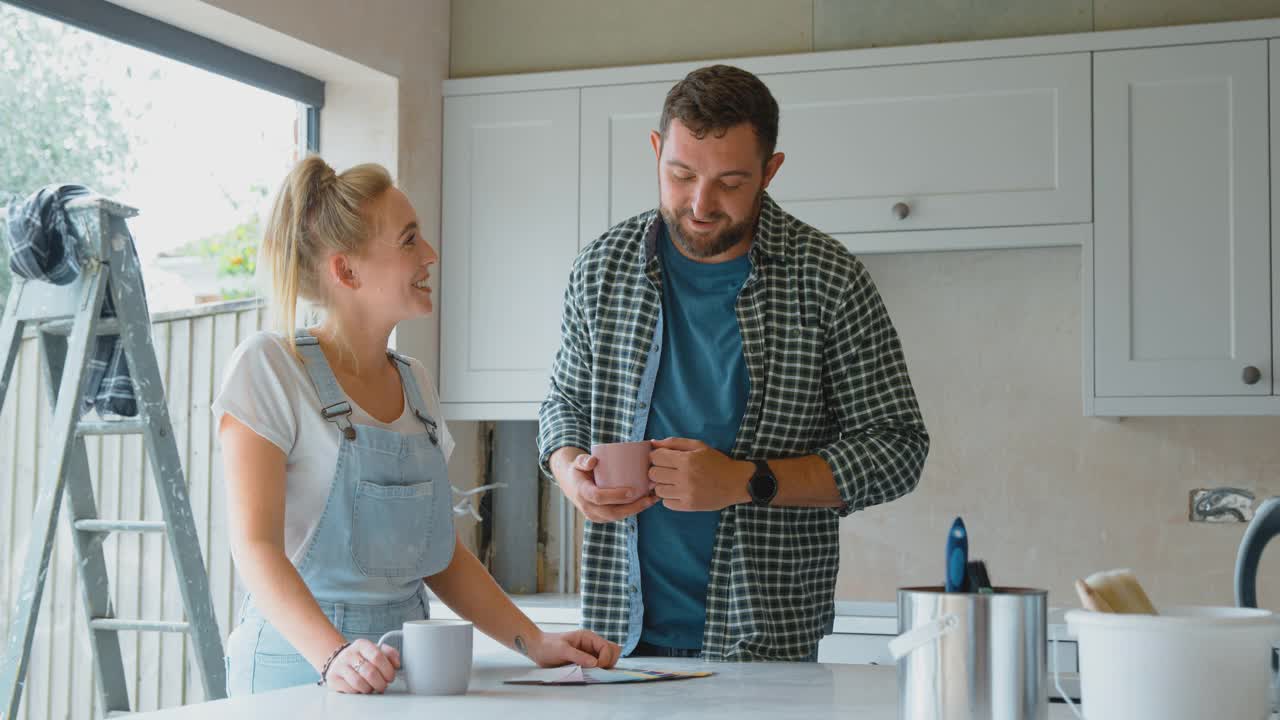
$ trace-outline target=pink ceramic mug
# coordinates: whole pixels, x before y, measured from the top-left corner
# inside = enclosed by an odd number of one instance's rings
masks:
[[[601,488],[633,488],[640,494],[648,493],[651,444],[647,441],[600,444],[591,446],[591,455],[597,459],[594,475],[597,486]]]

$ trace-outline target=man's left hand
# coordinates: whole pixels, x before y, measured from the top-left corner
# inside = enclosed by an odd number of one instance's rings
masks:
[[[715,511],[731,505],[751,501],[746,487],[754,471],[754,465],[747,461],[736,461],[701,441],[684,438],[669,438],[652,442],[650,478],[656,485],[654,492],[668,508],[678,511]]]

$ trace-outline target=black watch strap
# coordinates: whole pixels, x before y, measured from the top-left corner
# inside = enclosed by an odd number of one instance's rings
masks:
[[[756,469],[748,483],[748,491],[753,505],[760,506],[769,506],[778,493],[778,483],[775,475],[765,460],[753,460]]]

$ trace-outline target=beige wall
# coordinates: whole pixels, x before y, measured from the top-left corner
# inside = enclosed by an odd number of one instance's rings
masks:
[[[1280,418],[1091,419],[1081,416],[1080,252],[1076,248],[865,257],[902,335],[916,388],[934,441],[920,489],[902,501],[856,515],[842,524],[842,565],[837,594],[840,599],[889,600],[900,585],[941,582],[942,538],[953,515],[964,514],[971,531],[973,555],[987,560],[995,582],[1049,587],[1057,604],[1073,604],[1069,580],[1104,567],[1133,566],[1159,603],[1230,603],[1232,565],[1243,526],[1188,524],[1187,493],[1193,487],[1237,485],[1267,496],[1280,490]],[[624,2],[620,0],[464,0],[452,3],[451,76],[455,77],[1108,29],[1280,16],[1277,0],[973,0],[966,2],[908,0],[780,1],[704,0],[693,6],[679,0]],[[1265,561],[1261,602],[1280,608],[1280,551]]]
[[[1105,30],[1250,19],[1280,16],[1279,0],[697,0],[503,0],[453,0],[451,18],[450,77],[458,77],[751,56]]]
[[[861,513],[842,524],[842,564],[837,595],[852,599],[888,599],[899,585],[941,582],[942,537],[953,516],[962,514],[971,533],[971,554],[987,560],[994,582],[1050,588],[1056,604],[1072,601],[1071,579],[1105,567],[1133,567],[1159,603],[1231,603],[1234,556],[1244,525],[1192,524],[1186,521],[1191,488],[1222,485],[1250,488],[1262,496],[1280,492],[1280,418],[1129,418],[1118,422],[1081,416],[1080,251],[1073,248],[864,257],[898,328],[933,443],[919,490],[898,502]],[[1273,551],[1265,565],[1261,602],[1280,607],[1280,553]]]

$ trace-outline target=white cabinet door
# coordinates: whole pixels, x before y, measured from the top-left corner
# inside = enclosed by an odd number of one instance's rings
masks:
[[[788,156],[771,189],[773,197],[792,214],[831,234],[900,230],[1006,226],[1089,222],[1090,216],[1089,101],[1089,56],[1082,54],[958,62],[789,74],[766,79],[781,108],[779,147]],[[892,210],[897,203],[906,203],[910,213],[900,220]]]
[[[657,163],[649,138],[650,131],[657,129],[665,96],[674,83],[663,82],[586,88],[582,89],[582,165],[580,237],[584,245],[594,240],[615,224],[642,212],[656,208],[658,204]]]
[[[441,394],[443,403],[538,403],[545,397],[550,365],[558,345],[563,290],[578,244],[579,90],[445,97],[444,134],[441,283]],[[483,418],[483,410],[469,414]]]
[[[1272,392],[1268,144],[1268,61],[1265,41],[1096,53],[1094,63],[1095,234],[1092,273],[1096,397],[1182,396],[1267,396]],[[1258,369],[1252,385],[1244,380],[1250,367]]]
[[[781,206],[804,221],[830,234],[1090,222],[1089,56],[1081,54],[762,75],[781,106],[778,149],[787,157],[770,190]],[[582,237],[585,243],[619,221],[657,205],[656,163],[647,134],[656,127],[670,82],[583,89]],[[908,214],[900,219],[893,212],[898,202],[908,205]]]
[[[1273,374],[1275,359],[1280,356],[1280,230],[1280,222],[1272,221],[1269,226],[1271,255],[1271,288],[1272,352]],[[1274,138],[1275,143],[1280,144],[1280,40],[1271,40],[1269,44],[1270,118],[1270,138]],[[1280,148],[1272,148],[1270,154],[1270,176],[1277,179],[1270,184],[1270,216],[1275,219],[1280,211]],[[1272,381],[1272,392],[1280,395],[1280,386]]]

